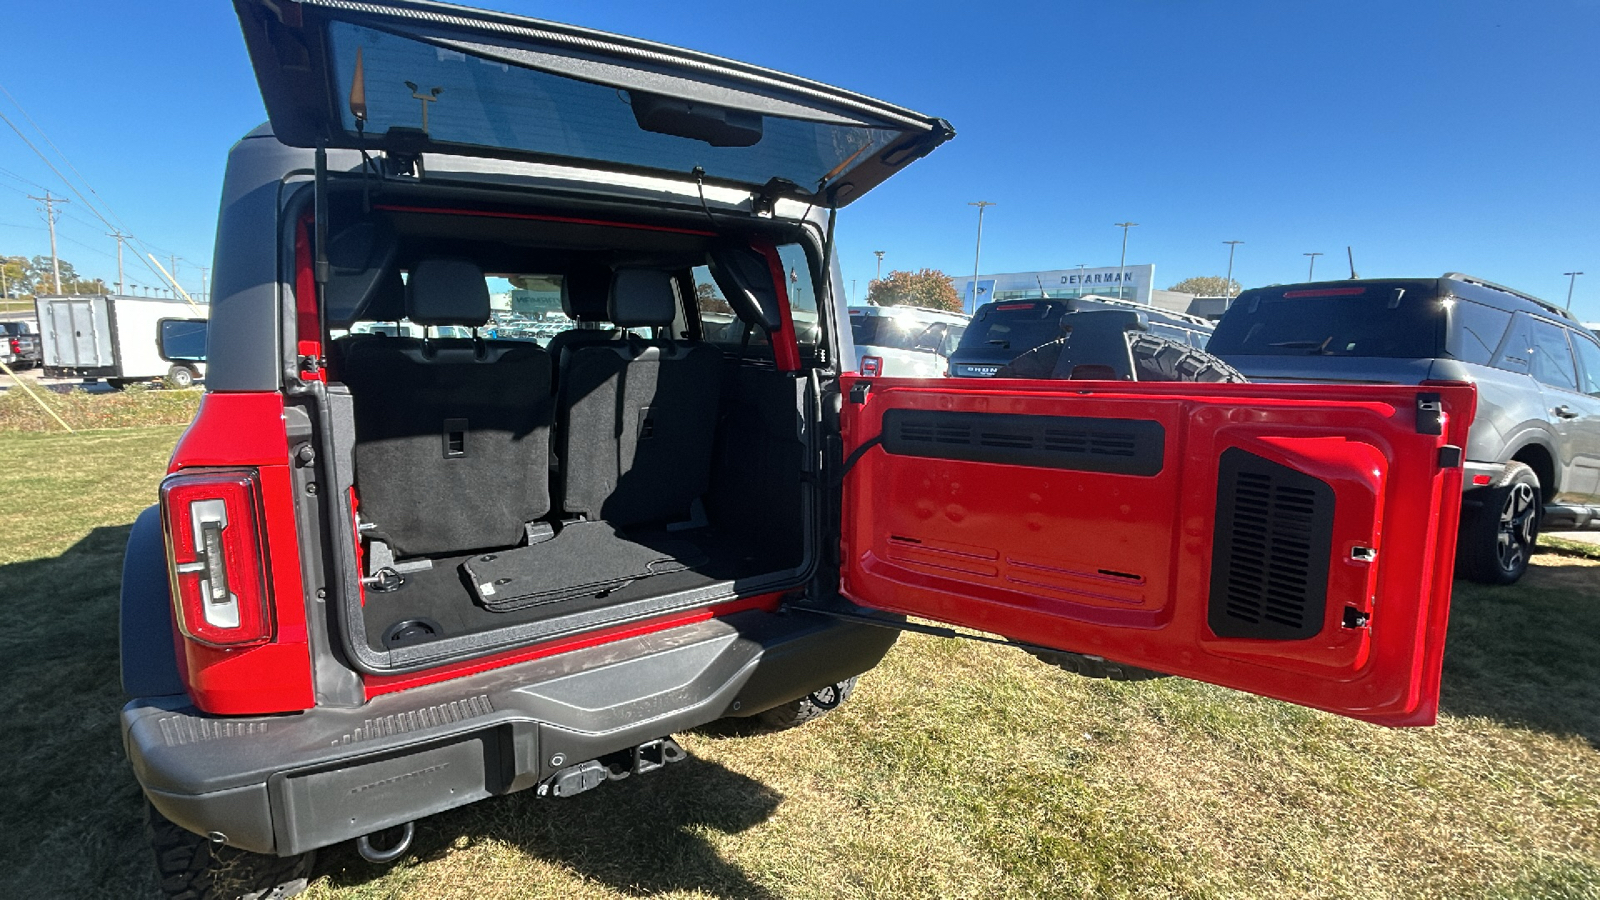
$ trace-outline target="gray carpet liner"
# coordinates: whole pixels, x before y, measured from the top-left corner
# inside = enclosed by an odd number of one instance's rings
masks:
[[[673,538],[629,539],[604,521],[567,524],[552,538],[537,544],[470,557],[460,566],[480,605],[493,612],[509,612],[582,597],[599,596],[652,576],[681,571],[707,562],[706,555],[692,542]]]

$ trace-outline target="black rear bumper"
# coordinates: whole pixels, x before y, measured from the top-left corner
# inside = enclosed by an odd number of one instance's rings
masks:
[[[756,713],[871,669],[893,645],[897,631],[807,615],[750,611],[375,698],[360,709],[320,708],[296,715],[254,718],[205,716],[180,697],[134,700],[123,709],[122,722],[127,754],[147,797],[168,819],[198,834],[220,833],[227,844],[255,852],[290,855],[346,840],[486,798],[531,787],[563,768],[728,716]]]

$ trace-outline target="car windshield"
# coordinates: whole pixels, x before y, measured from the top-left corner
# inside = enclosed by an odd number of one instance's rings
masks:
[[[739,119],[749,130],[728,137],[729,145],[713,146],[705,141],[645,130],[638,98],[619,88],[511,64],[520,58],[516,49],[451,42],[452,48],[344,22],[334,22],[328,27],[339,97],[350,96],[361,51],[367,136],[409,133],[435,144],[496,148],[581,160],[594,160],[686,173],[700,169],[712,176],[760,186],[776,176],[811,189],[862,159],[872,157],[904,134],[899,128],[873,126],[811,111],[818,121],[752,112]],[[343,128],[353,136],[357,122],[351,110],[341,110]]]
[[[902,316],[853,313],[850,318],[854,343],[857,347],[866,346],[908,351],[915,350],[933,351],[937,349],[945,329],[935,329],[935,323],[929,323]],[[931,330],[939,331],[938,335],[929,335]]]
[[[962,350],[1005,350],[1017,355],[1061,337],[1060,320],[1066,309],[1059,304],[1044,302],[1001,302],[979,310],[962,337],[960,346]]]
[[[1435,292],[1415,284],[1376,284],[1363,286],[1333,286],[1322,288],[1270,289],[1241,295],[1222,318],[1206,349],[1216,355],[1385,357],[1389,358],[1431,358],[1442,354],[1446,316]]]

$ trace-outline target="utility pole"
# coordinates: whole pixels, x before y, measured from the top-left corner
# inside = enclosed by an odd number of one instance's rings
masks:
[[[1303,253],[1303,255],[1310,258],[1310,263],[1308,269],[1308,281],[1314,281],[1314,271],[1315,259],[1316,257],[1324,254],[1320,252]]]
[[[210,266],[201,266],[201,278],[200,289],[202,302],[209,303],[209,282],[207,278]]]
[[[1569,277],[1569,290],[1565,309],[1570,311],[1570,309],[1576,277],[1585,273],[1579,271],[1564,273],[1563,274]]]
[[[129,236],[117,230],[108,235],[114,238],[117,242],[117,260],[118,264],[117,281],[117,293],[120,294],[124,293],[124,268],[123,261],[124,241]]]
[[[977,241],[975,255],[974,274],[972,284],[972,295],[973,303],[971,312],[975,312],[978,304],[978,286],[979,266],[981,258],[981,240],[983,216],[986,208],[997,204],[989,201],[968,202],[969,205],[978,207]]]
[[[1228,267],[1225,282],[1225,308],[1231,304],[1232,297],[1234,296],[1233,283],[1231,276],[1233,265],[1236,246],[1245,242],[1235,240],[1223,241],[1223,243],[1230,246]]]
[[[1128,236],[1128,230],[1132,227],[1137,227],[1138,223],[1131,222],[1114,223],[1114,227],[1121,227],[1124,232],[1122,244],[1122,248],[1121,259],[1119,263],[1119,280],[1118,299],[1124,299],[1124,291],[1123,287],[1126,275],[1125,268],[1126,251]]]
[[[60,269],[55,228],[56,216],[54,204],[61,203],[68,203],[68,200],[53,197],[50,191],[46,190],[45,196],[41,198],[29,195],[29,199],[44,203],[47,221],[49,227],[54,283],[54,294],[62,294],[61,286]]]
[[[877,274],[875,280],[881,281],[881,266],[886,252],[882,250],[874,251],[877,261]]]
[[[170,272],[169,274],[174,285],[178,285],[178,270],[177,263],[179,259],[175,254],[169,254]]]

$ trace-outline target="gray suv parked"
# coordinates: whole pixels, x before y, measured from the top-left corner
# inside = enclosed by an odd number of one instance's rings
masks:
[[[1478,387],[1478,408],[1466,450],[1463,515],[1458,545],[1458,572],[1478,582],[1508,584],[1521,577],[1540,530],[1600,528],[1600,344],[1594,334],[1558,307],[1521,292],[1455,272],[1438,278],[1366,280],[1271,286],[1242,293],[1221,320],[1207,348],[1255,381],[1419,383],[1468,380]]]

